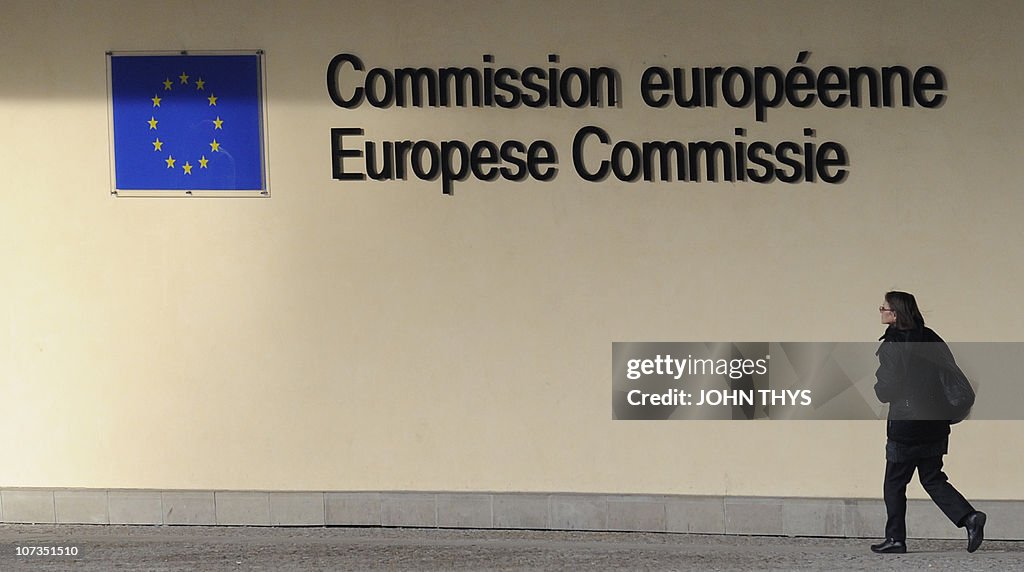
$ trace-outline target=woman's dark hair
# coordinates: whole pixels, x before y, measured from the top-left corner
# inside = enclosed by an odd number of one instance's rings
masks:
[[[915,297],[910,293],[899,291],[891,291],[886,293],[884,297],[889,306],[895,313],[896,321],[893,325],[896,329],[905,330],[913,329],[925,326],[924,319],[918,307]]]

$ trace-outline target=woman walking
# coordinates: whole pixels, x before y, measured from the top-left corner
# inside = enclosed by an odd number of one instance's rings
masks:
[[[967,552],[974,552],[982,543],[986,514],[976,510],[949,482],[943,471],[943,455],[947,453],[950,421],[939,418],[932,412],[938,411],[944,397],[938,379],[938,363],[924,358],[928,344],[945,343],[935,332],[926,327],[913,295],[905,292],[892,291],[885,294],[883,305],[879,307],[881,323],[887,326],[877,353],[879,362],[874,389],[879,400],[890,404],[887,425],[886,466],[883,489],[887,515],[884,541],[871,546],[872,551],[879,553],[906,553],[906,487],[916,470],[922,485],[935,503],[955,525],[966,529],[968,537]]]

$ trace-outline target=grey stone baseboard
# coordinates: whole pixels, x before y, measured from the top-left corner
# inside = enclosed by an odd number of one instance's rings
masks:
[[[4,488],[0,490],[0,523],[276,526],[353,526],[568,530],[879,538],[886,518],[881,499],[862,499],[550,493],[202,491],[92,489]],[[986,539],[1024,540],[1024,500],[975,501],[975,506],[989,514]],[[913,538],[960,538],[964,536],[929,500],[911,500],[908,509],[908,531]]]

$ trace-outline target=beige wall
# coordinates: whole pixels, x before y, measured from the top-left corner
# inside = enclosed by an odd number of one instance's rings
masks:
[[[880,333],[875,310],[883,291],[895,287],[917,292],[931,324],[949,340],[1022,340],[1020,150],[1024,5],[1016,2],[505,2],[97,2],[0,1],[0,285],[0,486],[361,490],[485,490],[880,497],[884,428],[881,422],[612,422],[610,413],[612,341],[753,340],[871,340]],[[105,50],[262,48],[266,51],[271,199],[131,199],[110,197]],[[560,53],[564,65],[609,65],[623,73],[625,102],[620,109],[418,110],[338,109],[328,99],[323,78],[330,58],[345,50],[379,66],[478,64],[484,52],[511,66],[544,65],[547,53]],[[948,102],[942,109],[778,109],[756,124],[752,109],[645,109],[634,86],[647,65],[791,65],[800,50],[812,50],[811,65],[938,65],[949,78]],[[804,126],[847,146],[852,174],[843,185],[582,183],[570,169],[572,134],[585,124],[601,125],[617,139],[731,139],[733,127],[747,127],[752,138],[800,140]],[[370,139],[550,139],[560,151],[561,174],[547,184],[460,183],[453,198],[440,196],[440,182],[346,184],[331,180],[329,129],[362,126]],[[971,498],[1022,499],[1022,422],[967,422],[955,430],[948,472]]]

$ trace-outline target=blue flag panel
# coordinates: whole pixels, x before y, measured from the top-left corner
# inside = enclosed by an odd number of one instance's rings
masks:
[[[259,55],[115,55],[111,56],[111,87],[114,145],[115,189],[123,190],[265,190],[263,162],[261,76]]]

